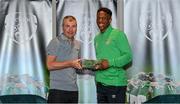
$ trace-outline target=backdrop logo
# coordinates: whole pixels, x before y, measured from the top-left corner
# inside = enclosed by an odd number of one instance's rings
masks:
[[[37,29],[37,19],[35,15],[31,14],[27,14],[19,12],[15,12],[17,13],[11,13],[7,15],[6,14],[5,23],[5,30],[8,34],[9,38],[14,42],[18,44],[24,44],[25,42],[29,42],[34,36],[37,33],[35,33]]]
[[[157,13],[157,14],[150,11],[145,12],[141,13],[139,20],[139,25],[140,29],[148,40],[153,41],[162,41],[168,36],[170,29],[171,31],[172,23],[172,18],[170,14],[171,13],[166,12],[165,14],[161,13]]]
[[[93,29],[92,23],[90,22],[92,22],[90,16],[88,16],[85,14],[83,14],[82,18],[83,16],[83,19],[81,25],[80,35],[78,40],[82,42],[83,43],[91,44],[93,41],[93,35],[95,34],[92,33]]]

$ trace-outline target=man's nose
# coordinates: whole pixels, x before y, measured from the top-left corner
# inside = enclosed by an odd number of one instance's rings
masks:
[[[71,27],[70,26],[69,31],[73,31],[73,27]]]
[[[98,21],[101,22],[104,20],[101,18],[99,18]]]

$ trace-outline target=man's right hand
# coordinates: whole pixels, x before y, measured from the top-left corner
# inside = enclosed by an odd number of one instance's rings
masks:
[[[76,60],[72,60],[71,63],[72,67],[76,69],[82,69],[81,63],[81,59],[74,59]]]

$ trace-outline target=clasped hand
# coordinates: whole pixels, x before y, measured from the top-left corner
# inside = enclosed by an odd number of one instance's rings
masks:
[[[76,60],[72,60],[71,65],[72,63],[72,67],[74,67],[76,69],[82,69],[81,60],[82,59],[74,59]]]
[[[103,58],[100,62],[95,65],[95,69],[98,70],[103,70],[108,68],[109,67],[109,63],[108,60],[104,59]]]

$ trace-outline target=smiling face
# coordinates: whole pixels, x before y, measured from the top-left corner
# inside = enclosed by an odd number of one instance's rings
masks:
[[[104,32],[110,24],[112,19],[111,20],[111,16],[105,12],[103,11],[99,11],[97,14],[97,20],[96,21],[99,28],[101,32]]]
[[[77,23],[75,18],[71,16],[67,17],[65,17],[63,21],[63,31],[65,36],[70,39],[74,39],[75,33],[76,35],[77,27]]]

